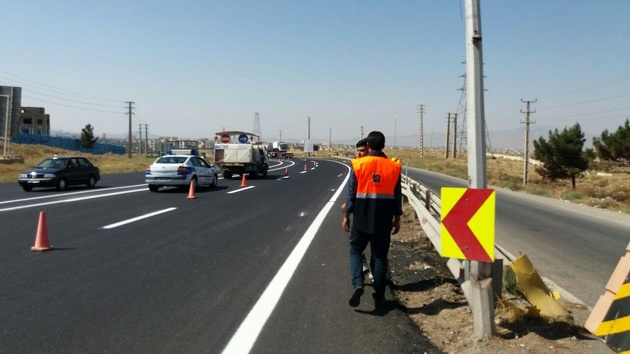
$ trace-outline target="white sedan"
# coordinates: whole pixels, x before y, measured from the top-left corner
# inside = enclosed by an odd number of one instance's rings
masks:
[[[215,168],[207,163],[204,159],[197,155],[193,154],[187,155],[178,154],[176,155],[165,155],[159,158],[145,170],[145,180],[148,185],[150,191],[156,192],[160,187],[167,186],[176,186],[182,188],[189,187],[192,182],[194,190],[199,186],[205,186],[216,187],[218,183],[218,175]]]

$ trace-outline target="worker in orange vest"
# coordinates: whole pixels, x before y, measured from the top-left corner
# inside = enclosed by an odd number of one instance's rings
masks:
[[[371,282],[374,280],[373,276],[369,270],[374,268],[374,258],[371,256],[370,267],[368,267],[367,260],[364,252],[361,254],[362,266],[362,274],[363,276],[367,275]],[[367,142],[366,138],[363,138],[356,143],[356,158],[360,158],[367,155],[368,151]],[[341,206],[341,212],[343,213],[347,212],[345,208],[346,204],[345,201]]]
[[[342,227],[346,232],[350,232],[350,267],[352,278],[353,292],[349,302],[350,306],[357,307],[364,292],[364,284],[361,266],[361,255],[369,243],[371,248],[371,254],[374,259],[374,266],[372,272],[374,279],[374,301],[377,308],[383,306],[385,299],[385,290],[388,262],[387,258],[392,234],[398,233],[400,226],[400,217],[402,213],[401,174],[401,164],[390,160],[382,151],[385,145],[385,137],[381,132],[373,131],[367,137],[368,153],[365,157],[353,160],[346,201],[346,209],[342,223]],[[354,221],[350,227],[350,213],[354,214]]]

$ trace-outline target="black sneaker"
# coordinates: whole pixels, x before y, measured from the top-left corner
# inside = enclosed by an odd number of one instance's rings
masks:
[[[349,300],[349,305],[352,307],[356,307],[360,304],[360,300],[362,295],[364,292],[364,288],[360,286],[356,286],[354,290],[352,297]]]
[[[378,309],[384,306],[385,302],[385,298],[384,296],[382,297],[378,296],[375,294],[371,295],[373,296],[375,308]]]

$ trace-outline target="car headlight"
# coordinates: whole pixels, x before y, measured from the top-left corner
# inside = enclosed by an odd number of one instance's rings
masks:
[[[27,174],[23,173],[19,175],[19,178],[28,178]]]
[[[54,178],[56,177],[55,174],[46,174],[45,173],[44,178]]]

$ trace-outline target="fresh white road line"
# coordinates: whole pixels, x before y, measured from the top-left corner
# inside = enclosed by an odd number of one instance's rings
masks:
[[[145,192],[149,189],[137,189],[139,190],[134,190],[117,192],[104,194],[95,195],[69,199],[33,204],[26,205],[0,209],[0,212],[16,210],[37,207],[41,206],[48,205],[63,203],[69,203],[73,202],[86,200],[106,197],[130,193],[141,192]]]
[[[273,311],[287,285],[328,213],[332,208],[343,189],[349,178],[348,174],[336,192],[320,212],[315,219],[280,269],[238,329],[222,353],[226,354],[241,353],[249,353],[267,320]]]
[[[302,171],[299,173],[303,174],[308,172],[307,171]]]
[[[290,160],[288,165],[284,165],[280,164],[279,167],[276,168],[274,165],[273,168],[269,168],[268,171],[272,171],[281,170],[281,169],[291,167],[295,165],[296,163]]]
[[[278,180],[288,179],[291,177],[287,176],[282,176],[282,177],[275,179]]]
[[[227,194],[231,194],[236,193],[249,189],[254,188],[254,186],[247,186],[249,187],[244,187],[239,189],[228,192],[227,193]]]
[[[176,207],[172,207],[170,208],[169,208],[150,213],[146,214],[133,218],[116,223],[105,226],[104,226],[100,229],[110,229],[131,223],[137,221],[147,218],[162,214],[168,212],[178,209]]]
[[[132,188],[144,186],[146,188],[147,184],[141,184],[137,185],[133,185],[117,187],[102,188],[96,189],[92,189],[84,191],[80,191],[67,193],[56,194],[43,196],[26,198],[6,201],[1,201],[0,204],[5,204],[26,201],[42,199],[62,197],[64,196],[82,194],[91,193],[95,193],[112,190]]]

